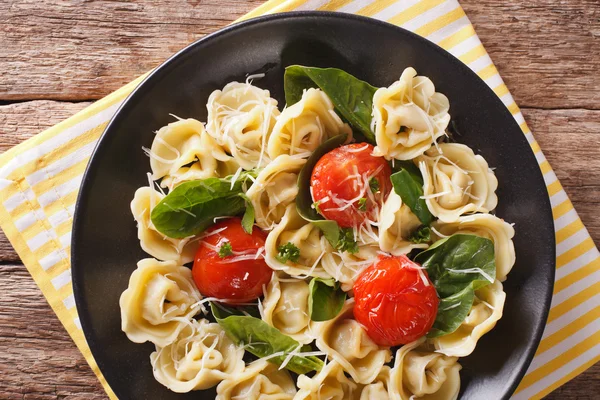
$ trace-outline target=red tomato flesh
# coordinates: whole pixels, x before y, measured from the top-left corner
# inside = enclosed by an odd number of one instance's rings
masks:
[[[409,343],[426,334],[431,328],[436,317],[439,300],[435,289],[424,270],[419,270],[420,266],[410,260],[405,256],[380,257],[379,261],[363,271],[353,286],[355,303],[354,310],[355,319],[365,327],[370,338],[376,343],[383,346],[396,346]]]
[[[251,235],[245,232],[242,227],[240,218],[235,217],[222,220],[206,231],[207,236],[201,240],[195,258],[192,271],[193,278],[199,290],[204,296],[217,298],[229,303],[241,303],[253,300],[261,296],[263,286],[269,283],[272,275],[272,271],[265,262],[262,255],[255,259],[251,257],[264,247],[267,235],[258,228],[254,227]],[[219,254],[219,250],[227,241],[231,246],[233,253],[222,258]],[[233,260],[245,256],[250,259]]]
[[[311,176],[311,184],[313,201],[317,203],[319,212],[327,219],[336,221],[339,226],[347,228],[358,226],[364,223],[365,219],[376,220],[378,207],[387,197],[391,189],[391,168],[383,157],[376,157],[372,155],[374,148],[371,144],[363,143],[356,143],[339,147],[327,153],[316,163]],[[379,189],[373,192],[370,187],[371,178],[376,179]]]

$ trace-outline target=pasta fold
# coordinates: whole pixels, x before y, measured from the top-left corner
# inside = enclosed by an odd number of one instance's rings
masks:
[[[404,70],[399,80],[393,83],[390,87],[378,89],[373,98],[373,120],[375,124],[376,147],[375,154],[389,159],[410,160],[420,155],[434,144],[436,140],[445,134],[445,130],[450,120],[449,109],[449,102],[446,96],[435,91],[434,85],[428,77],[418,76],[415,68],[409,67]]]
[[[358,247],[358,252],[353,254],[348,252],[343,252],[335,251],[330,247],[323,257],[321,263],[323,269],[337,281],[340,282],[342,290],[347,292],[351,291],[355,281],[364,269],[377,262],[379,251],[379,247],[372,245],[363,245]]]
[[[305,375],[300,375],[297,380],[298,392],[293,400],[319,400],[323,399],[336,400],[341,400],[354,399],[358,393],[358,386],[344,374],[344,370],[338,362],[332,361],[323,367],[321,371],[312,378],[310,378]]]
[[[176,341],[163,348],[157,347],[156,351],[151,354],[150,358],[156,380],[171,390],[178,393],[184,393],[194,390],[204,389],[214,386],[224,379],[238,374],[244,370],[245,364],[243,360],[244,350],[233,343],[218,324],[203,320],[197,321],[193,320],[190,325],[185,327]]]
[[[246,194],[254,206],[256,223],[262,229],[268,230],[280,222],[286,210],[287,206],[295,202],[298,192],[297,178],[300,171],[306,162],[306,160],[295,156],[291,156],[283,154],[277,157],[271,162],[260,172],[252,185],[248,190]]]
[[[434,346],[437,352],[450,356],[459,357],[463,357],[467,356],[473,352],[479,339],[493,328],[502,315],[506,295],[500,282],[496,280],[494,283],[479,289],[475,291],[475,298],[473,307],[463,322],[456,331],[450,334],[430,339]]]
[[[270,160],[265,153],[267,140],[279,114],[276,100],[270,97],[270,92],[247,83],[230,82],[221,90],[216,90],[210,95],[207,104],[208,114],[206,130],[217,142],[221,146],[232,155],[236,162],[243,168],[247,170],[267,165]]]
[[[356,383],[367,384],[372,382],[378,375],[386,362],[391,361],[391,351],[386,347],[381,347],[372,341],[363,327],[353,317],[354,300],[349,298],[339,315],[329,321],[313,323],[316,339],[316,344],[319,349],[327,354],[329,358],[340,364],[344,370],[351,376]]]
[[[200,309],[195,304],[200,301],[201,297],[193,281],[190,269],[179,265],[173,261],[162,262],[148,257],[138,262],[137,268],[131,275],[128,288],[122,293],[119,303],[121,312],[122,329],[131,341],[138,343],[149,341],[160,347],[164,347],[173,342],[184,327],[189,325],[192,318]]]
[[[287,370],[279,370],[275,365],[263,360],[258,360],[247,366],[243,372],[230,376],[221,382],[217,388],[217,400],[243,399],[252,400],[292,400],[296,392],[296,388],[295,384]]]
[[[454,143],[443,143],[430,149],[422,156],[417,159],[424,181],[423,191],[429,211],[443,222],[455,222],[462,214],[477,212],[489,212],[497,206],[497,197],[495,193],[499,182],[483,157],[479,155],[475,155],[472,149],[462,144]]]
[[[268,234],[265,245],[265,261],[273,270],[282,271],[291,276],[312,276],[316,277],[329,278],[329,274],[324,270],[321,264],[321,260],[329,244],[326,239],[322,234],[319,228],[304,220],[298,213],[296,209],[296,204],[293,203],[287,206],[285,213],[279,224]],[[299,258],[295,261],[289,260],[282,264],[278,257],[280,247],[289,243],[293,244],[299,251]]]
[[[158,192],[150,187],[141,187],[135,193],[134,198],[131,203],[131,210],[137,225],[137,233],[140,244],[143,250],[154,258],[164,261],[175,261],[178,266],[192,261],[197,247],[197,242],[189,240],[191,238],[181,239],[175,239],[167,237],[156,230],[152,222],[150,217],[152,209],[164,198],[163,194]]]
[[[309,88],[304,92],[300,101],[284,110],[278,118],[268,142],[268,153],[272,160],[282,154],[303,154],[308,158],[308,153],[313,151],[325,140],[342,133],[348,134],[350,140],[353,132],[348,125],[344,123],[334,110],[334,105],[326,94],[319,89]]]
[[[308,312],[309,285],[306,281],[292,278],[280,278],[279,274],[274,274],[266,290],[262,304],[261,317],[268,324],[276,328],[283,333],[293,338],[299,342],[305,344],[312,342],[314,338],[311,332],[310,325],[311,321]]]
[[[422,338],[414,342],[402,346],[396,353],[394,365],[390,372],[390,399],[399,400],[421,399],[430,400],[456,400],[460,389],[460,374],[461,366],[457,361],[458,357],[449,357],[442,354],[422,350],[418,348],[426,340]]]
[[[153,180],[162,179],[161,186],[171,189],[181,183],[192,180],[226,176],[233,173],[238,167],[236,162],[207,133],[202,122],[191,119],[181,119],[165,126],[157,132],[149,153]]]

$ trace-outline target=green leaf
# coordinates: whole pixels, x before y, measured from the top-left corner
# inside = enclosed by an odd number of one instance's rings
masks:
[[[253,228],[255,220],[255,210],[253,205],[251,201],[243,192],[238,195],[243,198],[245,202],[245,206],[246,208],[242,218],[241,225],[245,232],[251,235]]]
[[[312,321],[325,321],[330,320],[337,316],[341,310],[346,300],[346,293],[340,287],[339,282],[332,279],[313,278],[309,285],[309,315]]]
[[[491,283],[495,278],[496,272],[493,242],[489,239],[474,235],[462,234],[456,234],[436,242],[426,250],[418,254],[413,260],[425,268],[440,297],[445,298],[453,295],[463,290],[468,286],[472,285],[473,291]]]
[[[366,208],[367,198],[363,197],[358,200],[358,210],[361,211],[366,211]]]
[[[219,249],[218,254],[220,258],[225,258],[225,257],[233,255],[233,251],[231,243],[227,242],[226,242],[222,244]]]
[[[369,181],[369,185],[370,189],[373,194],[377,193],[380,189],[380,185],[378,179],[375,177],[371,177]]]
[[[296,205],[298,213],[302,218],[318,227],[333,247],[337,248],[338,242],[340,235],[340,229],[338,225],[335,221],[325,219],[318,213],[316,209],[311,207],[313,204],[310,188],[310,179],[314,167],[320,158],[330,151],[342,145],[347,141],[347,134],[342,134],[333,137],[322,143],[310,156],[300,172],[298,178],[298,195],[296,198]]]
[[[284,87],[287,106],[291,106],[300,100],[304,90],[312,87],[319,88],[325,92],[332,101],[339,114],[355,129],[361,132],[370,143],[375,144],[375,136],[371,129],[372,100],[377,88],[353,76],[342,70],[334,68],[319,68],[294,65],[287,67],[284,76]]]
[[[355,239],[354,232],[352,228],[341,228],[338,242],[335,248],[341,251],[345,251],[351,254],[356,254],[359,250],[358,245]]]
[[[240,175],[232,187],[231,182],[232,177],[222,178],[210,178],[182,183],[172,191],[155,206],[151,213],[151,220],[158,231],[171,238],[184,238],[200,233],[213,224],[215,217],[233,216],[241,213],[245,208],[245,201],[240,195],[247,179],[254,172],[247,172]]]
[[[423,243],[427,243],[431,241],[431,228],[428,226],[422,225],[418,228],[410,235],[409,240],[414,243],[419,244]]]
[[[304,352],[312,350],[309,345],[301,346],[297,341],[281,332],[258,318],[246,315],[240,315],[239,311],[226,307],[221,304],[211,302],[211,310],[216,320],[230,338],[239,345],[243,345],[246,350],[258,357],[265,357],[283,351],[283,355],[271,358],[268,361],[277,365],[281,365],[290,353],[297,350]],[[312,371],[320,371],[323,366],[323,361],[316,356],[298,356],[294,355],[287,364],[285,368],[298,374],[305,374]]]
[[[433,220],[433,216],[427,207],[425,200],[420,197],[423,196],[423,180],[419,170],[411,163],[404,166],[398,167],[398,171],[391,175],[391,180],[395,192],[400,196],[402,200],[420,220],[423,225],[430,225]],[[408,165],[412,165],[413,169]]]
[[[290,242],[283,245],[277,247],[278,254],[276,255],[276,259],[284,265],[287,261],[297,262],[300,256],[300,252],[299,248],[292,243]]]
[[[461,291],[440,300],[438,307],[438,311],[432,329],[428,332],[427,337],[437,337],[453,333],[461,324],[466,318],[472,307],[475,295],[471,284]]]

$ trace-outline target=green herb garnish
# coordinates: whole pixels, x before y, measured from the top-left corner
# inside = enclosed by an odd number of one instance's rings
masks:
[[[380,189],[380,187],[378,179],[374,177],[371,177],[369,181],[369,186],[371,190],[372,193],[375,193],[379,191]]]
[[[223,243],[219,249],[218,254],[220,258],[225,258],[225,257],[233,255],[233,250],[231,244],[232,243],[226,242],[224,243]]]
[[[280,262],[284,264],[288,261],[297,262],[300,256],[300,252],[299,248],[292,243],[290,242],[283,245],[277,247],[278,253],[276,259]]]
[[[345,251],[351,254],[354,254],[358,252],[358,245],[356,241],[354,236],[354,232],[352,228],[340,228],[340,236],[336,248],[340,251]]]
[[[361,211],[366,211],[367,209],[366,205],[367,199],[363,197],[364,198],[359,199],[358,202],[358,210]]]

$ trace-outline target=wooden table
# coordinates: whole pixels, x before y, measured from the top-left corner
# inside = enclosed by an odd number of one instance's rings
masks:
[[[73,114],[155,66],[173,53],[199,37],[219,29],[260,4],[262,0],[243,1],[195,0],[176,2],[169,0],[130,2],[120,1],[38,0],[6,1],[0,1],[0,150],[4,151]],[[462,2],[481,39],[520,106],[527,121],[596,243],[600,244],[600,24],[600,3],[596,0],[523,0],[507,2],[492,0],[466,0]],[[50,308],[6,238],[0,234],[0,399],[102,399],[107,398],[95,377]],[[600,363],[550,395],[548,399],[594,399],[600,392]]]

